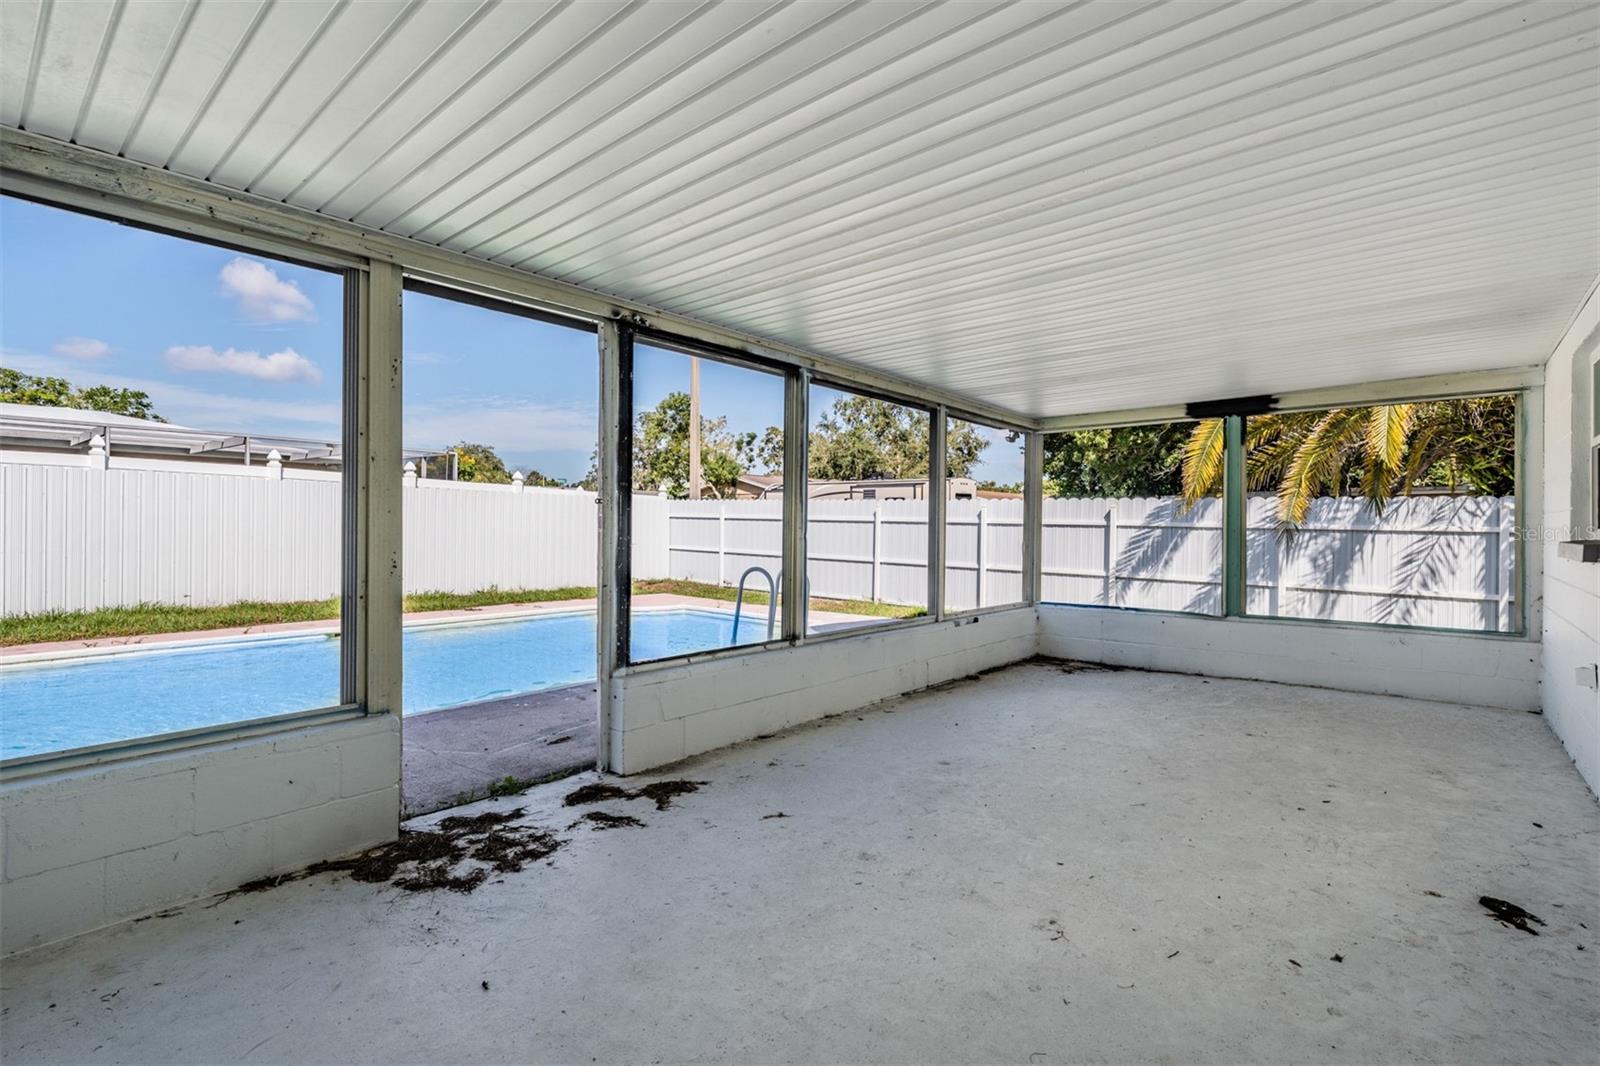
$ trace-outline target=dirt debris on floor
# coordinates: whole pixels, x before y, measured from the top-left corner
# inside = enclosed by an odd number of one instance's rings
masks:
[[[322,873],[341,872],[358,882],[391,885],[409,892],[449,890],[467,895],[487,881],[490,873],[520,872],[529,863],[550,857],[566,842],[539,826],[510,824],[525,815],[524,807],[505,811],[486,811],[475,815],[446,817],[429,829],[402,829],[398,839],[345,859],[318,862],[298,872],[259,879],[234,890],[231,894],[257,892]]]
[[[446,891],[469,894],[488,881],[491,874],[519,873],[529,865],[549,858],[569,842],[543,826],[514,824],[527,813],[524,807],[502,811],[488,810],[472,815],[449,815],[427,829],[402,829],[398,839],[345,859],[319,862],[300,871],[261,878],[238,887],[222,897],[259,892],[321,873],[341,872],[358,882],[390,885],[409,892]],[[674,779],[647,784],[632,790],[600,781],[582,786],[564,796],[564,806],[577,806],[616,800],[650,799],[661,812],[670,809],[678,797],[698,791],[709,782]],[[567,828],[573,830],[586,825],[594,831],[622,828],[643,828],[647,824],[633,816],[590,810]]]
[[[579,806],[615,800],[649,799],[655,803],[657,810],[666,810],[672,807],[674,800],[680,796],[696,792],[709,782],[675,779],[651,783],[632,790],[608,783],[598,782],[582,786],[567,794],[563,800],[564,806]]]
[[[1478,902],[1490,912],[1491,916],[1504,925],[1516,928],[1533,935],[1539,935],[1538,931],[1527,923],[1531,922],[1542,926],[1547,925],[1543,920],[1517,905],[1504,900],[1488,896],[1481,896]]]
[[[578,787],[563,798],[564,806],[576,806],[616,800],[625,800],[633,798],[630,791],[609,783],[597,782]]]
[[[595,831],[622,828],[643,827],[647,824],[634,816],[613,814],[605,811],[588,811],[568,828],[575,829],[586,824]]]

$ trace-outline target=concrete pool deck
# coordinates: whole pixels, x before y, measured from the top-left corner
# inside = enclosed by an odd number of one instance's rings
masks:
[[[307,621],[71,640],[0,646],[0,664],[89,653],[106,653],[130,648],[157,647],[267,636],[325,634],[337,633],[341,624],[336,620]],[[402,624],[408,626],[508,620],[596,610],[593,598],[527,603],[512,603],[460,609],[405,613]],[[732,601],[667,593],[651,593],[632,596],[634,607],[652,610],[684,609],[707,610],[731,614],[734,608]],[[893,622],[894,618],[815,611],[810,616],[818,630]],[[765,619],[764,604],[753,605],[754,617]]]
[[[700,757],[663,776],[707,783],[662,812],[643,799],[567,808],[562,798],[591,774],[450,813],[526,810],[518,822],[550,828],[567,842],[550,860],[489,878],[474,894],[408,891],[331,874],[189,905],[6,960],[0,1054],[7,1063],[128,1062],[1331,1062],[1592,1062],[1600,1031],[1600,808],[1538,715],[1284,685],[1037,663],[1014,667]],[[1477,901],[1486,895],[1518,903],[1547,922],[1536,937],[1496,922]],[[638,817],[644,826],[600,832],[573,822],[586,809]]]

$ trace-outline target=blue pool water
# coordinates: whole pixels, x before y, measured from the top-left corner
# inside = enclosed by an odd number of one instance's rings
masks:
[[[334,705],[338,702],[338,641],[323,635],[241,642],[72,660],[0,669],[0,757],[9,758],[167,733]],[[593,614],[566,614],[501,622],[408,628],[404,635],[404,713],[412,714],[592,680],[596,671],[595,620]],[[632,617],[631,636],[634,660],[657,659],[731,644],[731,615],[708,611],[640,611]],[[739,644],[762,639],[765,626],[741,623]]]

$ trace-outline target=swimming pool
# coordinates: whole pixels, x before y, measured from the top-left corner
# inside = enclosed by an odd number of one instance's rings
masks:
[[[0,668],[0,757],[11,758],[162,734],[335,705],[338,701],[339,643],[331,636],[321,634],[211,643]],[[404,713],[408,715],[593,680],[596,660],[594,614],[572,613],[497,621],[409,626],[404,633]],[[632,617],[631,638],[635,660],[653,659],[730,645],[732,614],[699,610],[636,611]],[[741,625],[740,645],[763,638],[764,625]]]

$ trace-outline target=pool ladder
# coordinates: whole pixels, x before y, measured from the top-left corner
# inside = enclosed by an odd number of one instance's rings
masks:
[[[766,579],[769,587],[769,598],[767,628],[767,640],[773,639],[776,626],[779,588],[782,582],[783,570],[779,570],[776,579],[766,568],[753,564],[742,573],[738,583],[730,646],[738,645],[738,634],[746,583],[751,574],[758,573]],[[809,602],[809,576],[807,576],[804,588]]]

